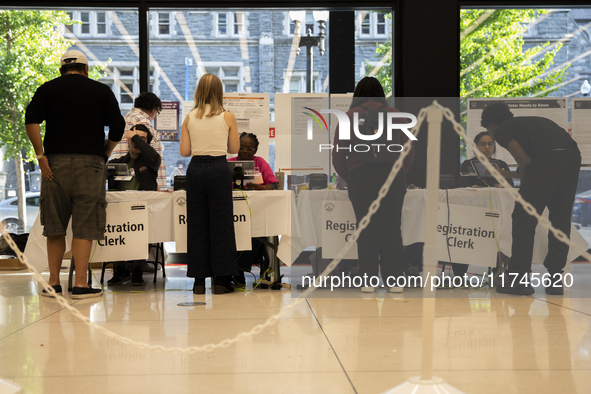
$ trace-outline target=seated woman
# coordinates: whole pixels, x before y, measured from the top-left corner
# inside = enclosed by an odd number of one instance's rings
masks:
[[[255,155],[258,149],[259,143],[256,135],[252,133],[242,133],[240,136],[240,146],[238,156],[233,158],[228,159],[228,161],[249,161],[254,160],[255,164],[255,168],[258,168],[262,179],[256,179],[252,182],[246,184],[245,187],[250,190],[270,190],[277,189],[279,184],[271,168],[264,158]],[[252,249],[249,251],[238,251],[238,262],[240,270],[240,275],[233,280],[235,284],[245,286],[245,281],[244,272],[250,272],[252,264],[254,260],[263,246],[261,242],[254,238],[252,240]]]
[[[271,168],[264,158],[255,155],[258,149],[259,143],[256,135],[252,133],[242,133],[240,136],[240,148],[237,157],[228,159],[228,161],[255,161],[255,168],[259,169],[262,179],[256,179],[252,182],[246,184],[246,189],[257,190],[270,190],[277,189],[278,185],[278,182]]]
[[[481,132],[473,139],[479,151],[487,157],[491,161],[496,150],[496,144],[492,136],[487,132]],[[459,187],[470,187],[474,188],[495,187],[501,187],[501,186],[494,177],[488,178],[488,177],[480,179],[472,176],[468,177],[464,176],[465,177],[460,176]],[[519,178],[519,173],[515,171],[510,171],[506,162],[496,159],[499,164],[499,171],[505,178],[510,185],[514,186],[513,178]],[[455,276],[462,276],[467,272],[468,264],[452,263],[452,266]],[[464,161],[460,170],[461,173],[470,172],[469,169],[472,161],[479,161],[475,156],[474,158]]]
[[[496,144],[492,136],[487,132],[481,132],[474,137],[474,141],[481,153],[485,155],[490,161],[496,150]],[[486,178],[480,179],[476,177],[465,177],[460,176],[459,187],[471,187],[476,188],[489,187],[502,187],[498,183],[495,178]],[[497,159],[500,165],[499,169],[502,175],[506,177],[507,182],[512,186],[514,186],[513,180],[510,178],[519,178],[519,173],[514,171],[510,171],[506,162]],[[464,161],[460,169],[460,173],[470,172],[469,169],[472,161],[479,161],[475,156],[474,158]]]

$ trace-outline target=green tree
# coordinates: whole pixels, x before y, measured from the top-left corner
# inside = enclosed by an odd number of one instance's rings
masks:
[[[35,161],[35,156],[25,130],[24,119],[25,110],[36,89],[45,82],[59,76],[60,57],[73,43],[62,35],[62,25],[70,25],[74,23],[64,11],[14,10],[0,10],[0,146],[5,148],[4,159],[14,159],[17,177],[17,195],[19,199],[19,216],[26,227],[24,174],[23,161]],[[97,70],[93,70],[92,76],[99,77]]]
[[[538,18],[543,18],[547,12],[543,10],[521,9],[501,9],[495,10],[465,9],[461,11],[460,26],[460,97],[465,99],[469,97],[511,97],[546,96],[556,90],[556,86],[565,79],[567,66],[553,70],[553,60],[562,45],[547,42],[525,50],[523,37],[528,25]],[[390,94],[392,86],[391,73],[391,40],[377,46],[376,55],[385,65],[374,72],[370,65],[366,64],[369,75],[375,75],[383,84],[386,94]],[[462,140],[462,155],[465,155],[465,145]],[[465,109],[466,100],[462,104]]]
[[[545,96],[556,90],[555,86],[565,79],[566,67],[552,71],[553,60],[562,45],[553,45],[549,42],[524,50],[523,34],[532,21],[547,12],[543,10],[522,9],[484,10],[467,9],[461,11],[460,29],[461,39],[460,62],[461,66],[460,97],[512,97]]]

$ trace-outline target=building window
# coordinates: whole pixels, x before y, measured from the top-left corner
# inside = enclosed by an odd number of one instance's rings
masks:
[[[219,37],[229,36],[234,37],[242,36],[246,35],[245,12],[221,12],[214,14],[214,23],[215,21],[214,31],[215,35]]]
[[[107,12],[101,11],[68,11],[67,13],[71,20],[74,20],[80,22],[79,24],[64,25],[64,33],[76,36],[99,37],[108,35],[108,22]]]
[[[357,15],[357,29],[359,37],[368,38],[377,38],[388,37],[389,22],[385,14],[381,12],[359,11]]]
[[[121,111],[125,113],[129,111],[133,106],[134,99],[139,95],[139,69],[136,62],[112,62],[108,67],[107,75],[99,80],[111,88],[119,103]],[[150,85],[152,93],[159,94],[157,83],[158,78],[155,74],[154,68],[150,69]]]
[[[306,71],[302,70],[295,70],[290,73],[284,70],[284,81],[289,81],[289,83],[284,83],[283,93],[306,93]],[[316,93],[322,92],[324,90],[320,82],[320,71],[313,71],[312,77],[313,79],[313,92]]]
[[[163,13],[159,12],[158,15],[158,35],[170,35],[170,13]]]
[[[151,35],[155,37],[169,37],[175,34],[174,31],[174,12],[159,12],[155,11],[150,13],[150,27]]]
[[[106,33],[107,22],[106,17],[106,12],[96,12],[96,31],[97,35],[105,35]]]
[[[244,68],[242,62],[204,62],[203,64],[206,73],[210,73],[219,77],[223,84],[224,92],[245,92],[244,81]],[[198,68],[197,71],[197,78],[199,79],[203,75]]]
[[[233,22],[234,31],[234,35],[242,35],[243,31],[243,25],[244,27],[243,18],[244,14],[242,13],[235,13],[233,14],[234,18],[234,24]]]
[[[82,35],[86,35],[90,34],[90,26],[91,28],[90,21],[90,12],[80,12],[80,23],[81,21],[80,30],[80,34]]]
[[[308,30],[311,30],[312,35],[318,35],[318,25],[313,15],[313,11],[307,11],[305,21],[301,21],[300,35],[305,36],[308,34]],[[285,20],[287,21],[288,31],[288,36],[293,36],[295,29],[295,23],[290,17],[288,11],[285,14]]]

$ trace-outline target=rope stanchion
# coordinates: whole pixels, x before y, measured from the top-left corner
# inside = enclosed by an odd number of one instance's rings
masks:
[[[427,108],[428,112],[427,119],[428,124],[427,171],[427,191],[426,206],[425,239],[423,258],[423,277],[425,284],[429,277],[437,276],[437,225],[439,188],[441,125],[443,118],[443,112],[440,106],[436,106],[435,103]],[[448,384],[443,379],[433,376],[434,326],[436,299],[435,290],[431,286],[423,286],[422,335],[421,364],[421,376],[411,378],[406,382],[384,393],[395,394],[463,394],[459,390]]]
[[[268,318],[264,323],[256,325],[249,331],[240,333],[234,337],[222,341],[201,346],[193,346],[184,348],[178,347],[167,347],[160,345],[152,345],[134,340],[120,335],[92,322],[75,308],[63,297],[56,294],[53,288],[44,280],[36,269],[29,264],[24,255],[18,248],[5,228],[2,233],[11,248],[17,252],[17,257],[27,268],[46,291],[51,294],[58,303],[87,325],[101,333],[126,345],[131,345],[144,350],[173,353],[190,354],[206,351],[212,351],[220,348],[224,348],[252,336],[277,323],[281,318],[286,316],[296,307],[301,304],[315,291],[316,287],[311,287],[302,292],[302,297],[285,306],[276,314]],[[351,247],[355,245],[360,233],[367,227],[374,213],[378,210],[381,200],[387,193],[395,177],[402,167],[402,163],[410,150],[411,142],[409,139],[405,144],[386,181],[382,187],[376,200],[371,204],[368,214],[364,217],[346,245],[319,276],[328,276],[344,257]],[[417,117],[419,123],[411,130],[417,135],[421,125],[427,114],[426,109],[422,109]]]

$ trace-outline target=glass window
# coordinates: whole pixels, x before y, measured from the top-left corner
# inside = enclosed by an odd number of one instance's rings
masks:
[[[239,35],[243,33],[243,13],[234,13],[234,33],[235,35]]]
[[[170,33],[170,13],[163,13],[159,12],[158,15],[158,34],[161,35],[169,35]]]
[[[104,12],[97,12],[96,15],[96,24],[97,34],[106,34],[106,13]]]
[[[306,20],[305,31],[301,33],[304,35],[308,35],[308,31],[310,31],[314,36],[315,32],[315,25],[316,23],[312,12],[308,11],[306,14]]]
[[[91,29],[90,28],[90,12],[80,12],[80,16],[81,26],[80,33],[83,34],[90,34]]]
[[[65,33],[73,33],[74,29],[74,25],[72,24],[68,24],[70,25],[64,25],[65,29],[66,29]],[[71,11],[66,13],[70,19],[71,20],[75,19],[74,18],[73,14],[75,13],[71,12]]]
[[[221,35],[226,35],[227,33],[227,14],[225,13],[219,13],[218,16],[218,34]]]
[[[386,34],[386,18],[385,14],[381,13],[376,14],[377,21],[376,25],[377,29],[377,33],[378,35],[382,35]]]
[[[371,31],[370,16],[370,14],[368,13],[364,13],[366,14],[362,17],[361,30],[361,34],[364,35],[369,35]]]

